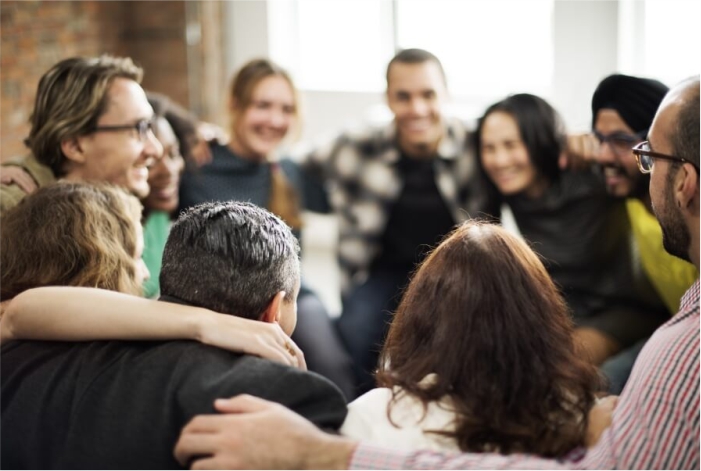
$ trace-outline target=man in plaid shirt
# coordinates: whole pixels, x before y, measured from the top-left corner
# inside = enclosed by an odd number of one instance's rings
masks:
[[[245,396],[216,402],[217,409],[231,414],[198,417],[185,427],[174,452],[181,463],[188,463],[191,458],[197,458],[193,465],[201,469],[269,468],[384,469],[699,469],[699,279],[683,296],[679,313],[658,329],[640,353],[629,381],[621,395],[609,426],[594,445],[583,454],[571,454],[564,460],[550,460],[528,455],[502,455],[486,453],[440,453],[424,451],[406,452],[381,449],[321,432],[305,420],[283,407]],[[689,261],[699,268],[699,79],[697,75],[672,89],[661,104],[649,133],[649,139],[634,148],[640,171],[651,173],[650,192],[654,210],[663,230],[665,249],[672,254]]]
[[[300,162],[305,174],[305,202],[310,210],[332,210],[339,220],[338,259],[341,277],[343,311],[338,323],[339,332],[356,365],[360,393],[375,386],[371,372],[376,368],[379,350],[391,318],[389,313],[397,309],[400,290],[407,284],[410,274],[422,260],[429,248],[435,246],[456,224],[478,215],[485,210],[469,133],[462,121],[445,116],[443,107],[448,98],[445,74],[437,56],[420,49],[405,49],[396,54],[387,67],[387,105],[395,117],[389,125],[347,132],[303,157]]]

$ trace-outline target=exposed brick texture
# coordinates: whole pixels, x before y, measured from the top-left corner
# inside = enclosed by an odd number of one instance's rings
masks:
[[[204,8],[196,2],[168,1],[4,1],[0,1],[0,156],[1,161],[27,151],[22,143],[29,130],[28,121],[32,109],[36,86],[42,74],[61,59],[77,55],[97,55],[105,53],[121,56],[129,55],[145,69],[144,88],[166,94],[185,106],[190,106],[204,118],[217,120],[221,98],[219,94],[224,93],[224,79],[221,75],[221,6],[214,2]],[[186,40],[186,28],[189,22],[202,32],[200,40],[189,46]],[[191,84],[200,84],[196,89]]]

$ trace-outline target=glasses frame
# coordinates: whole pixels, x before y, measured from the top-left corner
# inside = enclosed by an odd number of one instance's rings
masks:
[[[650,173],[654,166],[654,159],[661,159],[671,161],[675,161],[683,163],[688,163],[695,167],[698,171],[698,167],[688,160],[683,158],[653,151],[642,148],[644,146],[649,146],[649,141],[642,141],[631,149],[635,157],[639,169],[641,173],[646,174]],[[645,168],[641,161],[644,156],[651,158],[649,170]]]
[[[96,126],[92,128],[91,133],[102,132],[114,132],[128,130],[136,130],[138,136],[141,142],[145,142],[148,137],[149,132],[153,133],[154,131],[155,119],[142,119],[133,124],[115,125]]]
[[[647,134],[647,130],[632,134],[618,132],[608,135],[604,135],[594,129],[593,134],[601,145],[608,144],[616,157],[620,158],[622,152],[629,152],[636,144],[645,139]],[[623,149],[620,144],[625,142],[626,149]]]

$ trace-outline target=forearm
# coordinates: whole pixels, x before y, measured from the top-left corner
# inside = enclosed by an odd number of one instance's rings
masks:
[[[109,339],[128,340],[200,339],[201,326],[210,312],[204,309],[150,300],[107,290],[75,287],[44,287],[26,291],[14,298],[9,304],[1,322],[2,340],[19,339],[80,341]]]

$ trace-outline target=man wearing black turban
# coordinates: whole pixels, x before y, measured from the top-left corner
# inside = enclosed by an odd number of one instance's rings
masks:
[[[681,296],[698,276],[696,269],[690,264],[668,254],[663,248],[661,227],[653,215],[648,188],[650,180],[649,174],[643,174],[639,171],[632,147],[645,140],[656,112],[669,88],[657,80],[614,74],[604,79],[598,86],[592,98],[592,117],[593,135],[579,136],[569,142],[571,152],[579,155],[586,160],[593,160],[602,167],[608,190],[612,195],[628,198],[626,202],[627,211],[639,256],[645,273],[671,313],[677,312]],[[603,363],[601,369],[610,382],[610,393],[620,393],[629,375],[636,357],[647,339],[644,339]]]
[[[601,145],[596,159],[603,167],[608,189],[611,194],[622,197],[632,196],[649,200],[648,188],[649,176],[640,174],[633,154],[630,149],[645,139],[657,109],[669,88],[655,80],[616,74],[604,79],[597,88],[592,99],[592,113],[594,133]]]

